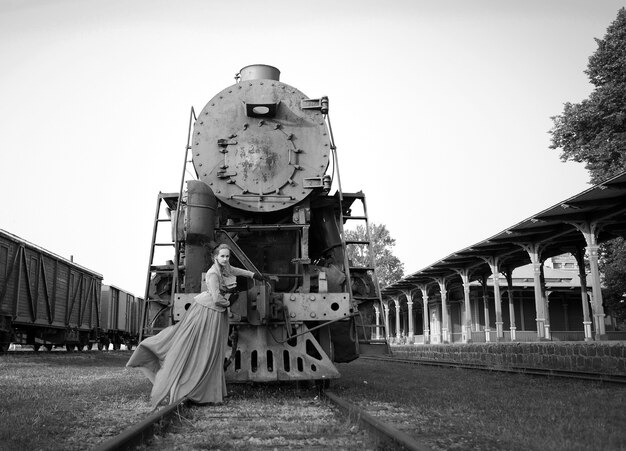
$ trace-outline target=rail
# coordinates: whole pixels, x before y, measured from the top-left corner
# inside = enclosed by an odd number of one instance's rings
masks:
[[[486,364],[466,363],[445,360],[411,359],[404,359],[374,356],[360,356],[361,359],[366,359],[409,364],[437,366],[456,368],[488,371],[497,372],[524,374],[539,376],[558,377],[609,383],[626,384],[626,375],[618,374],[598,373],[569,370],[543,368],[515,365],[503,367],[504,366],[491,366]]]
[[[123,431],[122,433],[109,439],[94,449],[94,451],[108,451],[129,450],[141,445],[151,438],[154,434],[156,430],[166,428],[175,418],[179,414],[186,399],[185,397],[177,402],[161,409],[152,414],[145,419]]]
[[[405,433],[395,428],[388,424],[378,420],[359,407],[343,399],[333,392],[324,390],[323,395],[331,401],[347,414],[351,418],[356,418],[359,423],[380,439],[380,441],[390,443],[394,449],[403,449],[413,451],[428,451],[432,449]]]
[[[430,451],[431,449],[419,440],[370,415],[362,408],[347,401],[334,392],[321,390],[320,395],[338,408],[341,413],[347,417],[350,423],[356,423],[362,428],[379,444],[384,445],[384,449],[394,449],[414,451]],[[186,399],[182,399],[175,404],[165,407],[125,430],[120,434],[107,440],[95,448],[94,451],[106,451],[129,450],[142,446],[146,449],[150,449],[149,441],[153,438],[156,432],[165,430],[180,414]]]

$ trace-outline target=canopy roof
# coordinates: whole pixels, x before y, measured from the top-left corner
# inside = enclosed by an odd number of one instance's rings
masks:
[[[470,280],[480,279],[484,273],[491,273],[490,266],[483,260],[495,257],[499,260],[501,269],[514,268],[530,263],[530,258],[524,246],[531,244],[540,244],[542,248],[542,259],[573,252],[578,248],[583,248],[587,245],[584,236],[577,227],[594,226],[598,232],[596,241],[600,243],[619,236],[626,237],[626,171],[530,217],[485,240],[451,254],[442,259],[382,289],[383,296],[392,296],[415,288],[420,285],[432,283],[438,279],[455,277],[460,282],[458,270],[470,270]]]

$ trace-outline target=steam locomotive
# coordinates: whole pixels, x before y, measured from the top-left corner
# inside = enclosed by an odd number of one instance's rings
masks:
[[[343,193],[341,186],[326,97],[312,99],[293,87],[279,81],[280,70],[268,65],[251,65],[243,68],[235,77],[236,83],[215,95],[197,116],[192,108],[187,153],[191,152],[195,179],[181,181],[181,193],[159,193],[146,287],[141,338],[154,334],[179,320],[199,292],[205,290],[204,275],[211,265],[211,250],[221,242],[230,245],[233,265],[264,274],[270,281],[239,280],[237,302],[231,298],[227,381],[326,380],[340,377],[334,363],[351,361],[370,348],[378,350],[387,344],[375,334],[374,307],[381,302],[371,251],[369,265],[356,267],[348,257],[350,246],[363,246],[369,250],[369,237],[350,241],[345,238],[344,225],[351,219],[368,225],[364,193]],[[171,260],[159,265],[153,264],[159,224],[170,220],[173,251]],[[337,191],[330,195],[333,177],[337,178]],[[353,207],[358,207],[359,215],[352,214]],[[167,217],[162,219],[164,202]]]

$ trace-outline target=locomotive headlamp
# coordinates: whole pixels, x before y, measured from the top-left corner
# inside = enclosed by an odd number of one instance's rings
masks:
[[[280,102],[276,103],[268,103],[258,104],[246,103],[246,115],[249,117],[274,117],[278,108],[278,105]]]

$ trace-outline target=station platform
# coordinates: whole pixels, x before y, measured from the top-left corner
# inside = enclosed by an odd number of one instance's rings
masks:
[[[514,368],[519,367],[602,374],[626,376],[626,341],[599,341],[595,342],[546,342],[524,343],[478,343],[456,344],[396,345],[390,346],[392,357],[402,359],[414,359],[447,362],[452,362],[496,368]]]

